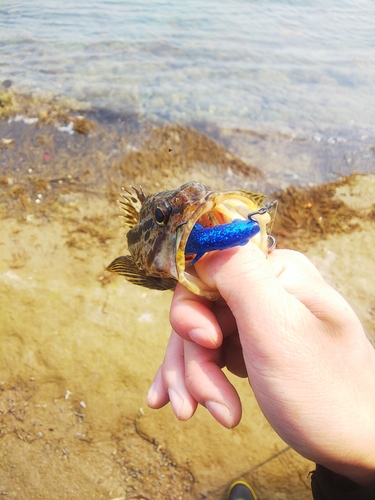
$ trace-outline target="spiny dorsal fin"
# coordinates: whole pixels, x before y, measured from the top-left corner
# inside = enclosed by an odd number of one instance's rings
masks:
[[[123,192],[121,195],[124,200],[118,200],[124,213],[125,224],[130,228],[134,227],[137,224],[140,210],[142,206],[143,201],[145,200],[146,196],[141,186],[140,186],[139,190],[133,186],[129,186],[134,190],[135,194],[128,190],[123,187]]]
[[[108,271],[114,272],[125,277],[131,283],[152,289],[159,290],[165,290],[174,289],[177,283],[177,279],[169,278],[152,277],[147,275],[144,271],[137,268],[132,257],[130,256],[120,256],[113,261],[107,268]]]
[[[240,192],[247,194],[245,195],[250,195],[250,196],[254,201],[256,203],[260,206],[266,197],[265,195],[259,193],[253,192],[249,192],[244,190],[240,190]]]

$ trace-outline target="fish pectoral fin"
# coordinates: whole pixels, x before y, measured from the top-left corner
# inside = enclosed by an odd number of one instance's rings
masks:
[[[107,268],[108,271],[116,273],[125,277],[127,281],[137,285],[156,290],[167,290],[176,288],[177,281],[173,278],[165,278],[149,276],[142,270],[137,267],[132,257],[130,256],[120,256],[113,261]]]

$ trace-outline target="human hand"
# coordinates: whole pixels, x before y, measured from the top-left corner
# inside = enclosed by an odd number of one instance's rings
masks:
[[[184,421],[192,416],[198,403],[203,404],[219,422],[228,428],[237,425],[241,417],[241,404],[237,393],[220,368],[224,366],[239,376],[247,376],[261,409],[272,426],[285,441],[302,455],[362,485],[375,478],[375,357],[373,348],[367,339],[359,320],[345,300],[325,282],[316,269],[302,254],[286,250],[274,250],[267,260],[258,248],[251,243],[245,246],[207,255],[195,265],[201,279],[210,286],[219,290],[223,298],[222,302],[212,303],[196,296],[183,287],[177,287],[172,304],[170,318],[173,330],[163,363],[156,375],[148,400],[150,408],[158,408],[170,401],[176,416]]]

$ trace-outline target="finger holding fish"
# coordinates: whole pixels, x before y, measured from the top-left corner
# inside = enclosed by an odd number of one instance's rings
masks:
[[[224,301],[210,301],[194,294],[182,285],[178,284],[174,293],[170,310],[170,322],[173,329],[184,339],[188,341],[192,341],[206,348],[215,349],[221,346],[224,338],[237,332],[237,328],[235,320]],[[204,265],[204,259],[199,262],[199,267]]]

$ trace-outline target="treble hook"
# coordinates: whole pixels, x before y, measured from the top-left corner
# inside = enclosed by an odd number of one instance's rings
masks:
[[[248,219],[257,222],[253,217],[256,215],[262,215],[269,212],[276,204],[276,208],[277,206],[277,199],[266,206],[262,207],[258,210],[254,212],[249,213],[248,215]],[[272,235],[268,234],[268,251],[271,252],[276,246],[276,240]],[[271,227],[269,231],[271,231]]]

